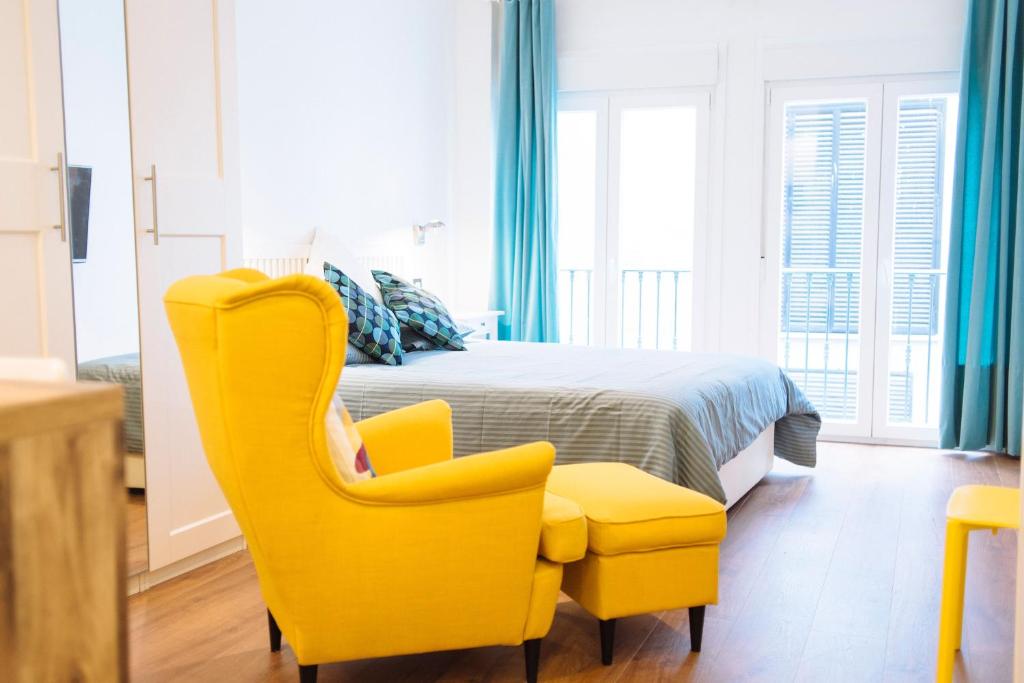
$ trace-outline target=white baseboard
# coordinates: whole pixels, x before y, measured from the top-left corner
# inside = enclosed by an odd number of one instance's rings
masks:
[[[145,591],[154,586],[237,552],[243,550],[247,547],[243,537],[239,536],[154,571],[146,571],[129,577],[127,583],[128,596]]]

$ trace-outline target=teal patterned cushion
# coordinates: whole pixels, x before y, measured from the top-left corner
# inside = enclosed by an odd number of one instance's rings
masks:
[[[372,296],[346,275],[328,262],[324,262],[324,278],[337,292],[346,311],[349,322],[349,343],[366,353],[373,358],[386,364],[394,366],[402,364],[402,350],[400,338],[400,326],[395,314],[387,308],[374,300]]]
[[[450,350],[464,350],[465,346],[456,324],[451,318],[445,306],[437,297],[385,271],[373,270],[372,273],[380,288],[386,306],[393,311],[399,321],[410,328],[419,335],[441,347]]]

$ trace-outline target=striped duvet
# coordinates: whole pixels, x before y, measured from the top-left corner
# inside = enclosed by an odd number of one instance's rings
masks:
[[[453,407],[454,444],[456,456],[503,448],[534,440],[550,440],[557,448],[557,462],[622,461],[725,502],[725,494],[716,471],[774,422],[776,455],[798,464],[814,467],[820,418],[814,408],[784,372],[772,363],[745,356],[658,351],[605,349],[548,344],[476,342],[463,352],[439,351],[406,353],[403,366],[351,365],[344,369],[338,392],[356,420],[425,400],[441,397]]]
[[[130,353],[85,362],[78,364],[78,380],[111,382],[123,385],[124,415],[123,430],[125,450],[130,453],[145,453],[144,438],[140,362],[138,353]]]

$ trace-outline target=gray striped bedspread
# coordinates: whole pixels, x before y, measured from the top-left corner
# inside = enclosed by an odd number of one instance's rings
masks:
[[[124,385],[124,416],[123,429],[125,450],[130,453],[144,453],[145,448],[144,443],[140,361],[138,352],[81,362],[78,366],[78,376],[79,380],[109,382]]]
[[[774,422],[776,455],[800,465],[815,466],[816,438],[821,424],[818,412],[779,367],[761,359],[734,355],[592,348],[563,345],[480,341],[468,345],[466,352],[440,351],[407,353],[401,367],[376,364],[345,366],[337,392],[356,420],[429,399],[442,398],[453,408],[454,446],[456,456],[499,449],[535,440],[548,440],[556,446],[558,462],[624,461],[660,477],[725,501],[717,470]]]

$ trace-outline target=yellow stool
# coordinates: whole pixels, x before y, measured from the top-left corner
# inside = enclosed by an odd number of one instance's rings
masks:
[[[719,544],[727,532],[725,507],[709,497],[658,478],[623,463],[585,463],[553,467],[547,483],[548,491],[578,503],[587,519],[588,545],[584,559],[565,565],[561,589],[599,620],[603,664],[611,664],[616,618],[689,607],[691,651],[700,652],[705,605],[717,603]]]
[[[994,533],[999,529],[1019,529],[1020,509],[1020,490],[1016,488],[981,485],[958,486],[948,501],[943,583],[941,607],[936,680],[942,683],[952,681],[955,653],[961,646],[963,607],[969,532],[982,529],[991,529]]]

